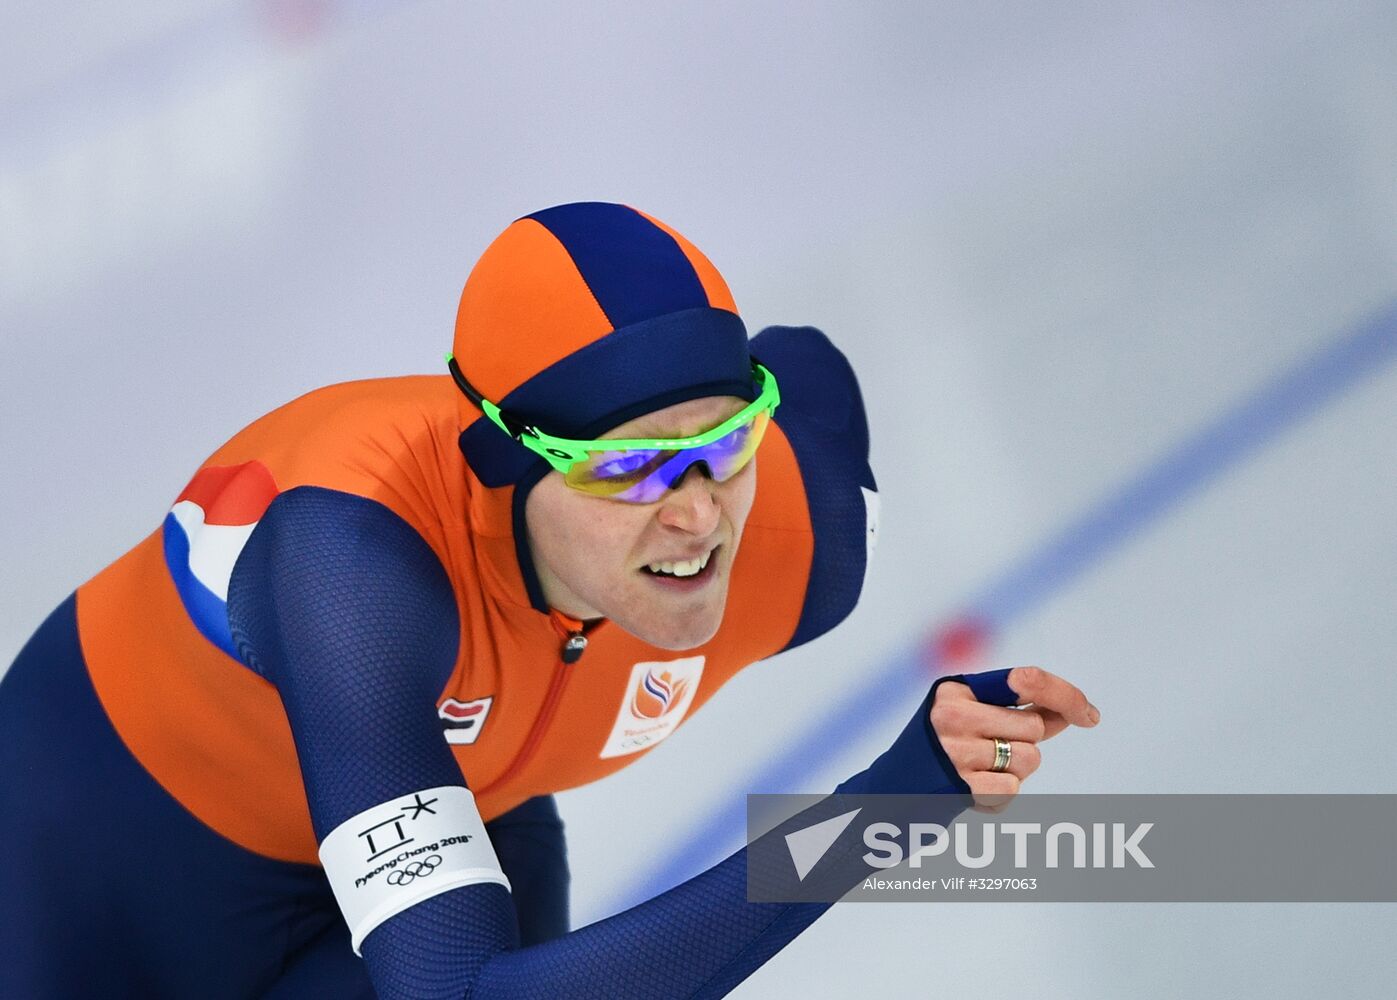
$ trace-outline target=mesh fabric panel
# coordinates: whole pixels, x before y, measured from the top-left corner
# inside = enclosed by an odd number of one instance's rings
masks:
[[[570,879],[563,824],[552,796],[541,796],[529,800],[485,825],[510,886],[519,924],[520,942],[526,945],[554,939],[568,932],[569,926],[569,899]]]
[[[465,784],[441,733],[435,702],[453,668],[459,641],[459,618],[451,585],[438,559],[420,535],[387,508],[364,498],[315,487],[301,487],[280,495],[265,513],[236,564],[229,588],[229,618],[234,641],[244,661],[276,685],[292,727],[318,840],[355,814],[402,794],[442,785]]]
[[[777,375],[783,398],[774,418],[792,446],[803,482],[814,539],[814,549],[805,599],[798,625],[787,648],[799,646],[829,631],[851,613],[860,596],[867,564],[866,503],[861,488],[877,490],[869,462],[868,428],[858,383],[846,359],[822,332],[814,328],[768,327],[751,340],[751,353]]]

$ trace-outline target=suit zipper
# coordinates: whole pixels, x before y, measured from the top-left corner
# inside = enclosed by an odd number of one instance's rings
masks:
[[[570,629],[560,621],[555,613],[550,619],[555,628],[564,638],[551,682],[542,706],[519,753],[503,774],[478,793],[483,794],[513,777],[530,762],[552,720],[572,672],[569,668],[579,660],[587,647],[588,639],[581,629]]]

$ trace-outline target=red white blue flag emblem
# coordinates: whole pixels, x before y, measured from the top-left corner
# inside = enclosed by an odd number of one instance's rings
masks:
[[[185,609],[201,634],[231,656],[237,658],[227,618],[227,594],[233,567],[262,515],[279,492],[268,468],[260,462],[253,461],[234,466],[207,467],[199,471],[180,495],[165,520],[163,527],[164,558]]]
[[[478,739],[493,701],[493,696],[469,701],[464,701],[448,698],[439,706],[438,713],[443,723],[444,736],[447,742],[454,745],[464,745],[473,744]]]

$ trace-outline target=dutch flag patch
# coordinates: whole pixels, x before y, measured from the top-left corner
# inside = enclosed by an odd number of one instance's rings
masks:
[[[466,745],[475,743],[479,736],[493,701],[493,696],[469,701],[464,701],[448,698],[438,708],[439,717],[442,721],[445,738],[448,743],[455,745]]]

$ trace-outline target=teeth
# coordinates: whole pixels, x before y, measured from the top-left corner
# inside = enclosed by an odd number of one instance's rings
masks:
[[[648,569],[654,573],[661,573],[678,577],[686,577],[694,575],[703,570],[707,565],[712,554],[712,550],[702,556],[693,560],[673,562],[667,561],[649,564]]]

